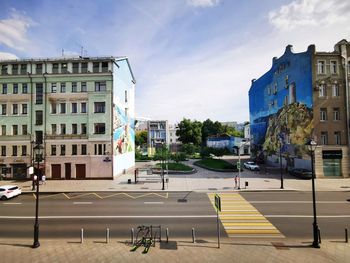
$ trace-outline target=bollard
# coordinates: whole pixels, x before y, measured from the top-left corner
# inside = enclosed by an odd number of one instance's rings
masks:
[[[166,228],[166,243],[168,243],[169,237],[169,230],[170,229]]]
[[[81,232],[81,244],[83,244],[84,236],[84,231],[82,227]]]
[[[345,243],[348,243],[348,230],[349,229],[345,228]]]
[[[110,231],[108,227],[106,230],[106,243],[108,244],[109,243]]]
[[[196,229],[192,228],[192,243],[195,243],[195,230]]]
[[[134,245],[134,228],[131,228],[131,244]]]

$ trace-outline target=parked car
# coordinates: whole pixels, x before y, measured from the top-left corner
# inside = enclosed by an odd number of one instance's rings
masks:
[[[2,200],[6,200],[13,197],[17,196],[21,194],[21,188],[17,186],[13,185],[3,185],[5,186],[0,186],[0,199]]]
[[[245,168],[252,171],[259,171],[260,169],[260,168],[255,162],[249,161],[250,162],[245,162],[244,164],[244,168]]]
[[[301,168],[296,168],[291,170],[288,172],[292,175],[301,179],[312,179],[312,172],[309,170]]]

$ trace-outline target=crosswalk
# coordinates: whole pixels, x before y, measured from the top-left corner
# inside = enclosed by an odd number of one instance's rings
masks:
[[[217,193],[221,198],[221,212],[219,212],[219,217],[223,225],[225,230],[229,237],[249,237],[272,238],[284,238],[283,234],[274,226],[253,206],[238,193]],[[208,196],[213,206],[215,207],[214,198],[215,193],[208,193]]]

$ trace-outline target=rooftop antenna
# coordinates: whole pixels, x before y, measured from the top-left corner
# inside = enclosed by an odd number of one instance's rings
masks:
[[[64,49],[62,47],[62,57],[64,57]]]

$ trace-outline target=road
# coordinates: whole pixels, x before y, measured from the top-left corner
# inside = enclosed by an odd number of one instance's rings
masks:
[[[107,226],[110,230],[111,238],[130,238],[130,229],[135,228],[139,225],[161,225],[163,229],[169,228],[170,236],[176,238],[191,238],[191,230],[193,226],[196,230],[197,239],[216,238],[216,212],[206,193],[189,192],[117,193],[73,193],[46,195],[40,195],[40,238],[79,238],[80,229],[84,228],[84,236],[103,240]],[[229,234],[231,225],[246,225],[246,216],[254,216],[258,214],[267,219],[270,223],[253,221],[248,226],[259,229],[271,223],[283,236],[290,238],[299,238],[312,239],[312,205],[311,192],[247,192],[227,195],[240,198],[238,205],[242,207],[250,205],[253,209],[242,212],[244,210],[228,210],[220,215],[222,237],[235,236]],[[0,238],[31,238],[33,234],[33,228],[35,209],[35,196],[31,194],[25,194],[16,198],[0,203]],[[317,192],[318,203],[317,207],[319,224],[323,238],[344,238],[344,227],[350,228],[350,204],[347,200],[350,196],[350,192]],[[226,223],[224,219],[227,213],[231,215],[237,213],[246,213],[242,216],[238,215],[241,223]],[[229,207],[223,198],[223,206]],[[244,236],[246,230],[240,230],[242,234]],[[255,235],[260,231],[254,230]]]

